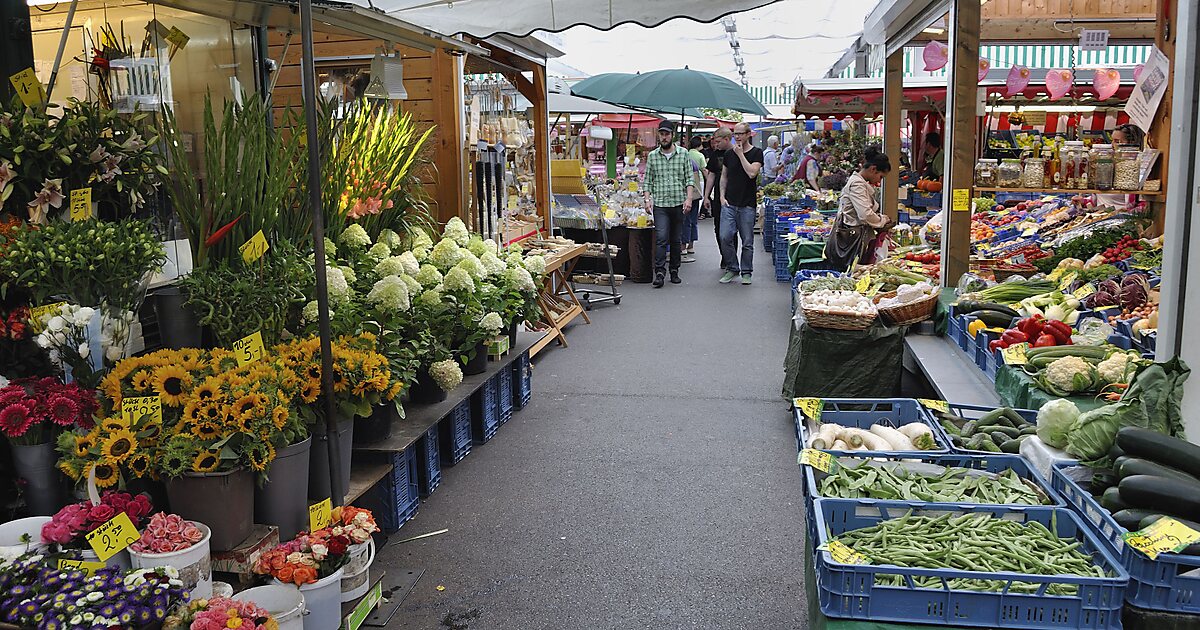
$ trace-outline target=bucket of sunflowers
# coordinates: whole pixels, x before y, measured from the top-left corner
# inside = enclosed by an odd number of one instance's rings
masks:
[[[266,552],[254,562],[253,571],[258,574],[270,576],[274,585],[290,585],[298,589],[304,598],[304,605],[308,612],[303,621],[304,630],[327,630],[339,628],[341,618],[341,583],[344,573],[344,568],[350,559],[349,549],[352,541],[345,533],[334,534],[333,529],[328,527],[308,534],[303,534]]]

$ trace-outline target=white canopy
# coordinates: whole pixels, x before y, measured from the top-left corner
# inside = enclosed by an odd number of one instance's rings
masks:
[[[771,4],[774,0],[454,0],[352,0],[357,4],[377,8],[393,16],[444,33],[456,34],[463,33],[482,38],[500,34],[524,36],[538,30],[558,32],[577,25],[586,25],[605,30],[628,22],[652,27],[676,17],[684,17],[703,22],[710,22],[732,13]]]

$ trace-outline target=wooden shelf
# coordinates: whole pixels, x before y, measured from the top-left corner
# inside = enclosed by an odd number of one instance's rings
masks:
[[[1134,191],[1112,190],[1082,189],[1052,189],[1030,188],[1007,188],[985,187],[975,187],[974,190],[978,192],[998,192],[1021,193],[1064,194],[1119,194],[1153,196],[1163,195],[1162,191]]]
[[[351,476],[348,493],[345,498],[343,504],[348,505],[352,504],[393,470],[393,464],[384,461],[374,462],[362,462],[352,461]]]

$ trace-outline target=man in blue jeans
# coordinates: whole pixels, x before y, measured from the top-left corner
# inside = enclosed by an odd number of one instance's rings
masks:
[[[654,263],[654,288],[663,288],[668,264],[668,250],[669,246],[670,279],[673,284],[680,284],[679,270],[681,257],[684,214],[692,211],[691,201],[694,195],[693,164],[685,148],[675,145],[673,137],[674,125],[665,119],[658,126],[657,132],[659,145],[647,155],[643,185],[646,208],[654,217],[656,237],[656,251]]]
[[[721,244],[723,255],[727,262],[726,271],[718,282],[728,283],[740,275],[742,285],[751,285],[753,261],[753,233],[757,209],[757,179],[764,162],[764,152],[751,144],[751,131],[747,123],[738,123],[733,130],[734,141],[725,156],[721,177]],[[737,242],[740,236],[741,244],[739,261]]]

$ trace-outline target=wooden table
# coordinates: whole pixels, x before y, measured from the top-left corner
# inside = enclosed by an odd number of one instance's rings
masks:
[[[587,249],[586,245],[581,244],[573,247],[558,250],[546,256],[546,277],[538,298],[538,305],[542,312],[542,321],[549,329],[547,334],[530,348],[531,358],[555,339],[563,347],[569,346],[562,328],[577,317],[582,316],[586,323],[592,323],[575,294],[570,279],[573,271],[581,256]]]

